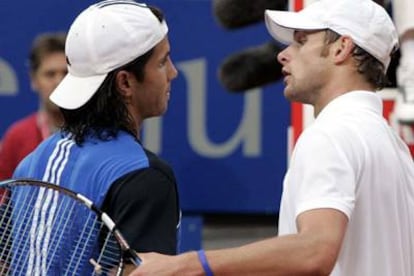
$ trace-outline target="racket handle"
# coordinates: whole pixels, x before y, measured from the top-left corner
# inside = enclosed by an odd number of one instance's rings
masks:
[[[128,251],[129,259],[133,265],[135,265],[137,268],[142,262],[142,260],[138,255],[133,249],[129,249]]]

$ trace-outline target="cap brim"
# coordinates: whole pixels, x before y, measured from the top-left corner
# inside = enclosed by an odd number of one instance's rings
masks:
[[[268,30],[272,37],[276,40],[282,43],[286,44],[290,44],[293,40],[293,34],[295,30],[318,30],[328,28],[324,26],[319,22],[317,22],[313,19],[308,17],[303,13],[299,12],[280,11],[270,10],[265,10],[265,23]]]
[[[58,106],[62,108],[71,110],[79,108],[88,102],[95,93],[99,87],[103,82],[107,75],[108,74],[99,75],[88,77],[77,77],[72,75],[68,73],[55,89],[50,96],[50,100]]]

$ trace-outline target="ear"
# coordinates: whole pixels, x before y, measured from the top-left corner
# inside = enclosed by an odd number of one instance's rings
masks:
[[[334,49],[334,59],[336,64],[339,64],[345,62],[348,58],[352,57],[352,52],[355,46],[354,42],[352,40],[349,36],[341,36],[334,44],[333,51]]]
[[[131,96],[132,91],[131,87],[132,85],[131,81],[132,81],[134,77],[132,73],[124,70],[118,71],[115,77],[116,86],[121,95],[127,98]]]

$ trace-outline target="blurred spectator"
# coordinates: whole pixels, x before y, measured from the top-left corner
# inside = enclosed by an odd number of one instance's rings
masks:
[[[398,33],[400,37],[400,49],[401,55],[397,69],[396,76],[397,74],[397,85],[400,92],[395,105],[395,113],[397,118],[400,123],[409,124],[414,124],[414,21],[412,17],[412,12],[414,8],[414,0],[393,0],[392,3],[393,18],[397,28]]]
[[[34,40],[29,56],[29,72],[32,89],[39,95],[39,107],[37,111],[19,120],[11,125],[4,134],[0,150],[0,178],[1,180],[10,178],[19,162],[35,148],[38,144],[52,133],[62,122],[62,118],[59,108],[49,100],[49,96],[54,89],[67,73],[67,68],[65,55],[64,51],[66,35],[65,33],[44,33],[37,36]]]

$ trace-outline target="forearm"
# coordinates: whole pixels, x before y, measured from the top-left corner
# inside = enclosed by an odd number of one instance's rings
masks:
[[[340,250],[347,224],[347,218],[345,214],[334,209],[317,209],[302,213],[297,220],[298,234],[287,235],[276,237],[234,248],[206,251],[207,262],[204,266],[208,264],[215,276],[264,275],[329,275],[333,269]],[[185,276],[191,276],[206,275],[196,252],[192,251],[178,256],[169,256],[153,253],[141,254],[144,263],[132,274],[136,276],[172,276],[176,275]]]
[[[231,249],[209,251],[206,253],[208,261],[215,275],[299,275],[325,275],[329,274],[332,268],[332,261],[325,258],[329,255],[326,251],[329,246],[323,247],[317,239],[310,239],[306,236],[294,235],[288,235],[262,241]]]
[[[138,276],[204,276],[205,274],[201,264],[198,259],[197,252],[191,251],[186,253],[174,256],[165,255],[154,253],[141,253],[140,255],[142,258],[143,262],[138,269],[134,271],[131,275]]]

